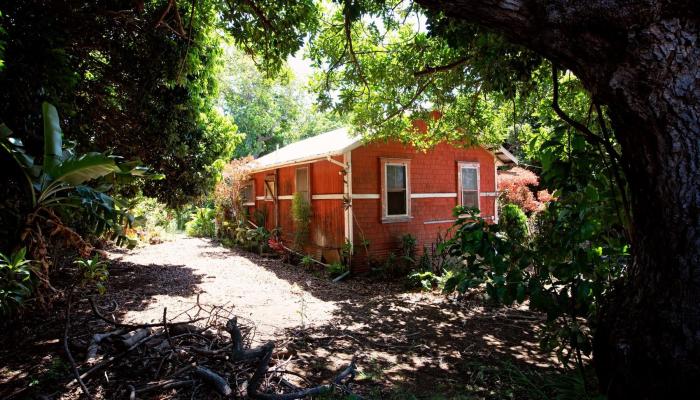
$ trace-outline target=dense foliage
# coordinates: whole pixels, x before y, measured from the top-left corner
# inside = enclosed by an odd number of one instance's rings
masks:
[[[539,184],[539,179],[536,174],[526,169],[519,167],[515,167],[505,171],[499,171],[498,176],[498,186],[500,193],[499,200],[504,204],[512,204],[529,213],[535,212],[541,209],[545,203],[551,200],[553,196],[546,190],[536,190]]]
[[[215,220],[216,212],[213,208],[203,207],[198,207],[192,214],[191,220],[186,223],[185,231],[189,236],[198,237],[214,238],[216,235],[216,225]]]
[[[528,235],[528,230],[527,217],[522,209],[513,204],[508,204],[503,206],[499,215],[499,224],[503,229],[509,239],[520,242],[524,241]]]
[[[424,268],[411,276],[425,288],[441,285],[448,291],[485,290],[491,298],[505,305],[528,300],[531,307],[548,313],[548,326],[543,332],[543,346],[556,350],[565,364],[574,354],[580,363],[582,353],[590,354],[597,313],[603,298],[629,265],[627,185],[619,163],[619,149],[612,136],[605,110],[594,103],[579,81],[570,73],[561,74],[540,57],[482,29],[433,12],[423,11],[411,2],[352,2],[329,5],[322,29],[312,42],[310,53],[317,66],[326,70],[315,77],[314,86],[322,105],[352,115],[352,122],[361,133],[374,137],[392,137],[425,149],[445,140],[460,144],[499,144],[505,141],[508,148],[524,163],[542,172],[540,179],[524,170],[504,185],[505,217],[499,225],[489,225],[473,213],[471,218],[458,218],[453,239],[440,247],[451,259],[446,271],[435,273]],[[427,135],[417,131],[412,122],[419,117],[428,123]],[[528,232],[525,213],[531,214],[534,221],[532,233]],[[457,210],[457,216],[469,210]]]
[[[333,114],[320,112],[311,102],[311,97],[301,82],[293,74],[286,66],[273,77],[259,70],[250,57],[230,45],[225,51],[225,67],[222,74],[221,89],[221,106],[226,114],[232,116],[238,128],[238,132],[243,136],[243,142],[235,148],[234,156],[238,158],[251,155],[256,157],[273,151],[277,148],[312,135],[335,129],[343,123],[343,119]]]
[[[218,83],[223,61],[222,54],[223,35],[229,35],[235,43],[271,70],[277,69],[286,58],[300,48],[304,36],[315,29],[317,8],[310,0],[285,5],[274,1],[229,1],[207,0],[191,2],[167,0],[132,1],[128,0],[110,1],[101,0],[72,2],[8,1],[0,4],[0,49],[4,49],[4,68],[0,69],[0,119],[13,129],[34,155],[41,146],[40,119],[36,111],[42,100],[49,100],[61,110],[67,139],[74,140],[79,150],[109,149],[130,159],[138,159],[167,175],[165,180],[144,184],[143,194],[157,197],[171,205],[179,205],[205,194],[218,174],[217,159],[227,161],[239,137],[230,116],[223,115],[214,105],[218,100]]]
[[[133,217],[110,195],[115,185],[136,180],[162,179],[162,175],[153,173],[136,162],[125,162],[112,154],[92,152],[83,154],[77,152],[72,145],[64,145],[58,112],[54,106],[45,102],[42,106],[44,149],[41,163],[36,162],[36,158],[28,153],[22,143],[5,124],[0,124],[0,152],[14,162],[24,190],[17,188],[15,195],[20,198],[24,195],[27,208],[13,207],[11,203],[0,204],[2,214],[19,223],[14,230],[5,230],[1,247],[9,249],[22,246],[19,254],[24,257],[25,251],[37,265],[32,271],[33,278],[39,282],[37,293],[42,300],[48,290],[55,291],[50,282],[55,265],[52,260],[56,247],[65,246],[85,256],[89,255],[94,248],[90,240],[105,237],[113,240],[117,245],[134,245],[133,241],[126,236],[125,231],[133,221]]]

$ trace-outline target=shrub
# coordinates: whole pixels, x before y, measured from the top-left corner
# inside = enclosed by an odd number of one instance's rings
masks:
[[[188,236],[199,237],[206,237],[211,238],[215,237],[216,233],[215,217],[216,213],[214,209],[203,207],[196,210],[192,215],[192,219],[186,223],[186,227],[185,230]]]
[[[298,192],[293,195],[291,212],[295,230],[294,235],[294,245],[297,250],[302,250],[304,245],[307,243],[310,231],[311,209],[309,202]]]
[[[8,315],[20,308],[31,295],[33,291],[32,272],[31,265],[33,261],[25,259],[26,253],[26,248],[22,248],[10,256],[0,253],[0,315]]]
[[[404,261],[410,264],[414,264],[416,261],[416,250],[417,240],[412,234],[406,234],[401,237],[401,253]]]
[[[219,227],[219,237],[232,237],[235,233],[235,227],[248,220],[247,209],[244,205],[243,190],[250,181],[249,171],[250,163],[253,157],[246,157],[241,159],[233,160],[224,166],[222,173],[222,178],[216,185],[213,195],[214,205],[216,212],[216,221]]]
[[[272,235],[269,231],[262,226],[255,228],[249,228],[242,224],[235,229],[235,243],[240,246],[248,250],[256,249],[261,254],[269,245],[270,239]]]
[[[502,193],[500,199],[503,203],[516,205],[524,211],[528,213],[536,212],[542,209],[544,204],[552,199],[551,194],[545,190],[539,190],[536,197],[533,191],[539,184],[539,177],[530,171],[520,167],[515,167],[506,171],[499,171],[498,176],[498,186]]]
[[[309,255],[305,255],[301,260],[301,265],[306,268],[311,268],[315,262],[315,260]]]
[[[348,271],[348,267],[339,262],[334,262],[326,267],[328,272],[332,279],[343,274]]]
[[[178,221],[176,212],[168,209],[166,205],[151,197],[140,196],[131,202],[130,211],[134,218],[132,226],[136,231],[137,238],[146,243],[159,241],[167,236],[172,234],[178,230]]]
[[[510,305],[528,300],[531,309],[546,313],[547,319],[542,335],[541,344],[546,351],[555,350],[561,362],[567,365],[574,354],[578,365],[582,364],[582,356],[591,354],[591,331],[583,321],[594,322],[599,302],[615,280],[619,278],[629,262],[628,245],[605,217],[609,212],[601,204],[594,189],[573,194],[550,204],[537,216],[538,234],[527,242],[518,242],[503,234],[503,226],[490,224],[476,214],[458,219],[454,226],[453,237],[442,245],[442,250],[461,262],[455,265],[452,276],[444,283],[445,292],[459,291],[463,293],[473,289],[484,289],[491,300],[501,304]],[[462,207],[456,207],[455,215],[466,213]]]
[[[507,204],[502,209],[499,218],[499,224],[510,239],[520,242],[524,242],[528,235],[528,224],[527,226],[528,219],[524,212],[517,206],[513,204]]]
[[[83,258],[79,258],[74,261],[74,264],[77,265],[80,271],[80,285],[83,287],[87,285],[94,284],[100,294],[104,294],[106,290],[105,282],[106,282],[109,275],[108,270],[108,262],[101,259],[99,255],[95,254],[91,259]]]

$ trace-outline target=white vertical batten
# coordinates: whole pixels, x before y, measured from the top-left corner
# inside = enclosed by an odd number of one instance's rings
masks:
[[[351,150],[345,152],[343,155],[343,163],[345,164],[344,189],[344,197],[350,204],[342,204],[345,208],[345,239],[352,245],[351,250],[354,246],[353,239],[353,217],[352,190],[352,169]]]
[[[494,203],[494,223],[498,223],[499,218],[498,211],[499,204],[498,199],[498,178],[497,171],[498,165],[497,158],[494,154],[494,190],[495,194]],[[501,147],[508,155],[512,156],[512,154],[508,153],[501,145]]]

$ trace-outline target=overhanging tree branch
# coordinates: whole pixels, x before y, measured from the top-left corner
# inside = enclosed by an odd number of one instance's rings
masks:
[[[552,108],[559,117],[583,135],[584,139],[592,145],[596,146],[600,145],[604,147],[606,151],[609,155],[616,163],[620,164],[620,156],[608,141],[604,140],[594,133],[587,127],[581,123],[575,120],[567,114],[560,108],[559,101],[559,87],[558,76],[559,70],[553,62],[552,65],[552,77],[553,91]]]
[[[352,24],[349,13],[349,7],[346,1],[345,9],[343,13],[344,15],[344,31],[345,33],[347,50],[351,60],[357,69],[360,80],[362,81],[369,94],[370,92],[370,87],[368,82],[364,75],[362,68],[358,60],[353,47],[352,34],[351,30]]]
[[[429,66],[422,70],[414,72],[414,77],[418,77],[422,76],[429,75],[440,72],[444,72],[452,70],[464,65],[468,62],[468,57],[463,57],[447,64],[442,65],[438,66]]]

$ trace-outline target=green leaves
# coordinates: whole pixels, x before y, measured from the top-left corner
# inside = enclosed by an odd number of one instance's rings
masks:
[[[83,258],[79,258],[74,261],[74,263],[79,269],[79,284],[83,287],[91,285],[94,285],[95,287],[102,296],[106,291],[106,282],[109,276],[108,265],[110,264],[106,261],[101,259],[99,254],[95,254],[91,259]]]
[[[51,104],[47,102],[42,102],[42,109],[44,132],[44,144],[43,167],[44,171],[51,174],[56,167],[61,163],[63,155],[62,134],[60,126],[60,122],[56,108]]]
[[[509,44],[500,37],[469,25],[441,25],[445,19],[439,15],[428,14],[429,27],[422,26],[427,16],[412,3],[351,1],[337,7],[329,6],[325,13],[325,22],[319,34],[311,41],[309,53],[316,66],[326,71],[316,76],[312,85],[322,106],[350,115],[358,131],[372,138],[389,138],[412,144],[423,149],[431,147],[444,140],[467,146],[475,143],[500,144],[512,126],[513,108],[510,100],[519,91],[524,92],[530,87],[531,75],[542,62],[540,58],[521,48]],[[417,118],[427,122],[427,135],[413,124]],[[433,111],[438,111],[441,118],[434,118]]]
[[[113,157],[107,156],[101,153],[94,153],[94,152],[65,160],[61,160],[52,167],[51,174],[55,182],[62,182],[72,186],[76,186],[95,179],[100,178],[113,173],[122,171],[116,164]]]
[[[454,215],[460,216],[454,225],[452,238],[440,249],[458,261],[444,287],[445,292],[484,289],[491,300],[504,305],[529,301],[530,308],[547,314],[547,325],[542,342],[546,349],[556,350],[562,362],[567,363],[572,354],[571,349],[578,349],[584,354],[590,354],[590,338],[598,306],[614,281],[622,275],[629,260],[628,249],[624,241],[612,227],[615,223],[610,220],[611,209],[605,206],[596,187],[590,185],[575,193],[559,194],[560,198],[547,204],[547,208],[535,217],[535,235],[530,236],[519,213],[506,207],[501,216],[512,221],[501,221],[498,225],[490,224],[479,217],[478,210],[455,209]]]
[[[0,314],[5,316],[17,310],[32,294],[34,285],[32,281],[32,261],[26,259],[26,248],[23,247],[10,256],[0,253]]]

